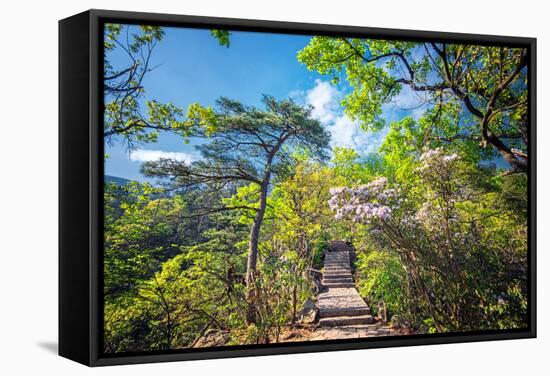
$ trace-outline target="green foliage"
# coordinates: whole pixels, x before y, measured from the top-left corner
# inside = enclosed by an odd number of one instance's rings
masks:
[[[222,46],[229,47],[230,45],[230,37],[231,33],[227,30],[223,30],[213,29],[211,31],[211,35],[218,40],[219,44]]]
[[[204,107],[197,103],[193,103],[188,107],[187,116],[187,120],[186,124],[189,129],[196,125],[199,129],[203,129],[206,136],[210,136],[214,134],[217,130],[217,117],[214,111],[211,107]]]
[[[259,299],[256,304],[255,308],[259,319],[254,325],[248,328],[248,340],[252,343],[269,343],[273,339],[278,342],[282,327],[288,323],[293,321],[292,312],[292,291],[295,285],[301,282],[301,276],[295,271],[293,266],[289,260],[275,255],[266,255],[259,269],[256,284],[259,294]]]
[[[339,177],[345,179],[341,182],[349,185],[365,183],[384,172],[383,160],[379,154],[374,153],[364,156],[360,156],[355,150],[347,148],[340,148],[338,147],[333,149],[333,156],[331,162],[334,167],[334,173]],[[335,186],[338,184],[332,184]]]
[[[392,42],[372,40],[337,38],[325,37],[313,37],[308,46],[298,53],[298,60],[306,65],[308,69],[317,71],[322,74],[328,74],[338,78],[344,74],[353,91],[341,102],[350,118],[359,119],[364,129],[380,130],[385,124],[382,114],[381,104],[387,103],[401,91],[400,83],[387,71],[396,66],[398,57],[391,55],[384,65],[375,63],[378,59],[370,61],[364,59],[365,56],[372,56],[389,54],[393,48],[403,51],[410,51],[414,44],[409,42]]]
[[[406,170],[406,165],[393,176],[394,186],[390,214],[365,220],[355,218],[356,243],[360,248],[357,276],[361,294],[372,302],[384,302],[390,312],[408,320],[420,331],[438,332],[523,327],[526,322],[526,271],[527,265],[526,216],[516,214],[500,205],[502,189],[516,179],[512,176],[499,177],[494,169],[482,168],[455,154],[446,155],[441,148],[427,151]],[[369,201],[378,205],[381,201]]]
[[[105,310],[105,351],[117,352],[190,347],[210,328],[219,329],[229,327],[238,327],[243,325],[243,295],[244,253],[240,241],[244,235],[242,226],[235,224],[232,217],[218,216],[217,221],[219,228],[213,227],[205,232],[206,240],[198,245],[178,247],[176,256],[165,261],[148,277],[142,278],[123,294],[107,295]]]
[[[105,100],[104,119],[104,136],[107,142],[123,141],[130,150],[139,144],[156,142],[160,132],[171,132],[181,136],[183,142],[187,142],[192,133],[193,121],[185,117],[184,110],[173,103],[161,103],[157,100],[147,98],[144,83],[145,78],[153,69],[151,63],[156,46],[164,37],[164,32],[161,27],[144,25],[138,26],[115,24],[106,24],[104,30],[104,96]],[[220,45],[229,47],[230,32],[221,30],[211,30],[212,36],[217,39]],[[112,55],[121,55],[126,58],[118,60],[126,61],[115,67],[111,64]],[[193,104],[188,111],[190,116],[196,115]]]
[[[115,138],[122,139],[131,149],[135,143],[142,143],[155,142],[158,136],[159,123],[153,119],[142,115],[142,106],[145,99],[144,77],[151,70],[150,63],[153,51],[157,43],[163,39],[164,35],[162,28],[155,26],[132,26],[116,24],[106,24],[104,30],[104,97],[105,101],[104,118],[104,136],[108,142],[112,142]],[[116,67],[111,64],[112,55],[121,55],[123,63]]]
[[[298,53],[298,58],[307,68],[332,77],[334,82],[344,78],[353,89],[341,102],[350,118],[359,120],[364,130],[377,131],[387,125],[383,116],[382,107],[393,100],[405,89],[425,98],[422,104],[425,110],[420,122],[423,131],[423,141],[442,141],[471,147],[475,143],[500,154],[514,170],[526,172],[528,139],[527,108],[527,55],[525,49],[515,48],[377,40],[323,37],[313,37],[305,48]]]
[[[135,286],[138,281],[149,276],[159,267],[159,263],[174,253],[176,247],[171,243],[177,239],[177,226],[167,220],[171,215],[184,207],[185,203],[181,197],[170,199],[160,198],[162,191],[149,185],[132,182],[126,186],[120,187],[113,184],[105,184],[104,191],[105,212],[104,217],[104,291],[107,296],[116,295],[123,293]]]
[[[398,314],[404,317],[405,315],[410,318],[411,315],[408,309],[409,302],[406,291],[403,287],[407,285],[407,277],[397,254],[390,251],[382,251],[374,249],[369,249],[369,242],[363,246],[358,254],[356,265],[356,277],[359,282],[357,287],[360,294],[368,301],[374,312],[380,304],[385,304],[388,317]]]
[[[162,132],[176,133],[183,142],[200,137],[201,159],[192,163],[168,160],[146,163],[141,167],[147,176],[165,178],[167,190],[134,181],[124,186],[104,185],[105,216],[104,281],[105,351],[110,353],[228,345],[282,342],[287,328],[299,326],[299,310],[307,300],[315,300],[319,290],[313,269],[320,270],[330,239],[352,240],[357,252],[353,275],[359,292],[376,314],[383,306],[391,323],[410,325],[414,333],[452,332],[523,328],[527,321],[527,249],[528,179],[523,169],[521,155],[526,148],[526,71],[522,68],[523,50],[510,48],[427,44],[412,42],[314,37],[297,56],[309,69],[331,76],[334,82],[345,79],[352,89],[341,104],[349,117],[360,121],[365,131],[387,131],[381,149],[366,155],[359,150],[335,147],[328,162],[329,133],[311,116],[312,108],[264,95],[262,108],[247,106],[236,100],[221,97],[213,108],[194,103],[185,111],[176,105],[146,98],[139,76],[153,47],[164,38],[161,28],[109,24],[105,26],[106,74],[105,140],[124,142],[130,147],[136,143],[155,142]],[[421,118],[406,117],[387,124],[382,111],[383,107],[406,89],[427,94]],[[108,64],[109,55],[122,49],[139,63],[115,68]],[[210,30],[221,46],[229,47],[230,33],[224,30]],[[498,155],[509,163],[514,173],[505,173],[493,163]],[[333,198],[340,193],[349,199],[345,211]],[[211,340],[209,333],[223,334],[218,342]],[[256,265],[250,266],[250,255],[257,256]],[[504,149],[493,137],[504,139]],[[132,94],[118,95],[118,88]]]

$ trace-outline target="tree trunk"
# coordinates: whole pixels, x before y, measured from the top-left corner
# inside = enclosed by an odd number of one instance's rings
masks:
[[[256,323],[256,304],[258,292],[255,285],[256,271],[260,230],[264,217],[267,201],[267,194],[270,174],[268,174],[261,186],[260,201],[258,210],[255,216],[253,224],[250,231],[249,248],[247,260],[246,285],[247,285],[247,315],[246,319],[248,323]]]
[[[258,298],[259,292],[255,284],[260,230],[263,220],[267,203],[267,196],[272,172],[271,169],[272,162],[276,154],[285,141],[291,136],[291,133],[286,133],[279,138],[277,143],[269,152],[267,156],[263,179],[261,184],[261,188],[259,204],[250,233],[249,246],[247,261],[246,281],[247,289],[247,308],[246,321],[249,323],[255,323],[257,318],[255,305]]]
[[[444,329],[443,325],[439,321],[437,317],[436,312],[432,300],[423,280],[419,269],[414,256],[411,252],[406,251],[406,255],[413,282],[423,296],[427,304],[429,312],[438,333],[443,333]]]
[[[512,167],[513,171],[527,173],[528,171],[528,163],[527,158],[518,157],[511,149],[507,146],[496,136],[488,130],[483,133],[483,135],[487,142],[493,146],[500,154]]]
[[[297,312],[297,286],[295,285],[293,286],[292,295],[292,324],[294,324],[298,321]]]

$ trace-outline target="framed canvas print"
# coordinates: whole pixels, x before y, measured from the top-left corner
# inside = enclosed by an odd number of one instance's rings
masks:
[[[522,338],[536,336],[535,263],[535,84],[536,40],[528,38],[462,34],[93,10],[60,21],[60,199],[59,354],[89,366]]]

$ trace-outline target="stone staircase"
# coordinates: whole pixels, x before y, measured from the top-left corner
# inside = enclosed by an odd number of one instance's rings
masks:
[[[329,246],[329,250],[325,255],[322,284],[327,290],[319,294],[318,298],[320,318],[320,326],[325,327],[331,327],[355,325],[372,324],[374,320],[367,305],[360,296],[355,287],[351,272],[350,259],[350,253],[353,249],[345,241],[332,241]]]

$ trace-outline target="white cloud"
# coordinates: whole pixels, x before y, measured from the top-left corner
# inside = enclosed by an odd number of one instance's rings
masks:
[[[312,116],[323,123],[330,123],[335,121],[336,113],[338,110],[338,105],[337,101],[340,94],[337,89],[328,82],[324,82],[318,79],[315,82],[315,87],[306,93],[306,102],[313,107]]]
[[[197,160],[197,156],[190,153],[180,152],[171,152],[159,150],[154,150],[138,149],[130,152],[130,156],[129,157],[131,161],[146,162],[152,161],[156,161],[160,159],[170,159],[190,163]]]
[[[374,151],[379,147],[385,137],[385,132],[375,134],[367,132],[360,128],[359,122],[351,119],[343,112],[340,102],[345,94],[328,82],[317,79],[314,87],[306,92],[305,97],[305,102],[313,107],[312,116],[320,121],[331,134],[331,146],[352,148],[361,153],[366,153]]]
[[[289,98],[299,103],[303,103],[303,100],[306,95],[306,93],[304,90],[300,90],[296,89],[297,90],[292,90],[288,95]]]

